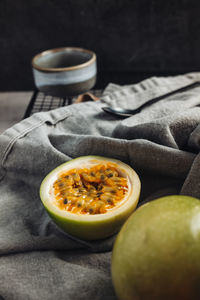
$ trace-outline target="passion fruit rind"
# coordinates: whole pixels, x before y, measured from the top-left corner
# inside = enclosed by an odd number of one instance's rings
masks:
[[[200,247],[200,199],[182,195],[169,195],[151,201],[139,207],[130,217],[123,226],[115,241],[112,253],[112,265],[111,269],[113,286],[118,300],[146,299],[151,300],[160,299],[164,300],[173,299],[180,300],[187,299],[200,300],[200,290],[199,286],[200,276],[200,263],[199,259]]]
[[[84,156],[72,160],[61,165],[55,169],[45,177],[41,185],[40,192],[40,196],[44,206],[50,216],[56,224],[66,232],[79,238],[87,240],[96,240],[105,238],[119,231],[120,228],[136,207],[139,200],[141,186],[139,178],[135,171],[129,166],[121,161],[110,158],[107,158],[99,156]],[[84,167],[93,166],[96,164],[104,163],[102,162],[108,163],[109,162],[115,164],[121,175],[127,178],[128,186],[128,190],[121,204],[114,209],[102,214],[86,215],[75,214],[61,209],[53,203],[49,190],[57,178],[57,175],[61,172],[70,170],[75,168],[79,169]]]
[[[92,221],[85,221],[69,219],[64,218],[59,216],[51,211],[50,212],[46,206],[46,209],[49,215],[56,224],[62,229],[66,232],[72,235],[85,240],[94,240],[103,239],[108,237],[118,232],[124,223],[127,219],[132,213],[136,207],[137,203],[133,206],[132,206],[131,210],[123,214],[111,217],[108,219],[99,220],[91,222]]]

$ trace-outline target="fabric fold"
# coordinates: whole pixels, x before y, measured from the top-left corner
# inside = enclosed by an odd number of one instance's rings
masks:
[[[45,175],[60,164],[79,156],[88,155],[100,155],[119,159],[129,164],[137,171],[142,183],[141,203],[149,201],[157,197],[177,193],[194,196],[200,199],[200,186],[199,182],[200,170],[199,148],[200,126],[200,87],[170,96],[144,109],[139,113],[127,119],[122,119],[108,114],[102,110],[102,105],[115,105],[127,108],[135,108],[149,100],[199,80],[199,72],[173,77],[162,78],[156,77],[147,79],[140,83],[121,87],[115,84],[109,84],[105,90],[101,100],[96,102],[85,102],[47,112],[39,113],[17,124],[0,135],[0,260],[2,268],[0,270],[0,290],[4,299],[33,299],[53,300],[56,296],[60,299],[107,299],[115,299],[111,281],[110,268],[112,248],[116,235],[105,240],[91,242],[79,240],[66,234],[59,230],[46,213],[40,201],[39,192],[40,185]],[[11,291],[8,282],[11,282],[16,292]],[[27,279],[23,277],[23,273],[27,275]],[[19,280],[16,274],[20,274]],[[103,287],[100,291],[99,286]]]

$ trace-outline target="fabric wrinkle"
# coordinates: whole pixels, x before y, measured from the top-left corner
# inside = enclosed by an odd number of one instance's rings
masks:
[[[122,119],[109,115],[100,108],[106,105],[115,105],[127,108],[135,108],[148,101],[153,97],[157,97],[196,81],[200,78],[200,73],[191,73],[186,75],[149,78],[137,84],[121,86],[112,83],[108,85],[100,101],[74,104],[51,111],[38,113],[20,122],[0,135],[0,171],[1,177],[0,196],[0,288],[3,292],[2,297],[9,300],[38,299],[49,300],[58,298],[62,300],[67,299],[94,299],[98,300],[109,299],[116,300],[112,285],[110,270],[111,253],[116,234],[104,240],[90,242],[81,240],[64,233],[53,223],[45,211],[40,199],[39,191],[42,180],[49,172],[59,165],[79,156],[90,155],[100,155],[119,159],[129,164],[137,171],[142,183],[142,191],[139,205],[165,195],[170,195],[175,193],[193,196],[200,198],[200,185],[199,181],[200,159],[199,155],[200,141],[200,124],[199,88],[179,93],[172,97],[168,97],[144,109],[139,113],[127,119]],[[12,281],[12,290],[9,286]]]

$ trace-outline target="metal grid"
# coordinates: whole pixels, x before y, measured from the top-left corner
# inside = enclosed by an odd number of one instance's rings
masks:
[[[28,106],[25,113],[24,118],[26,118],[30,116],[35,113],[43,111],[47,111],[58,108],[64,106],[72,104],[78,96],[74,97],[70,97],[68,96],[61,98],[49,95],[47,95],[37,90],[35,90],[31,98]],[[90,93],[91,93],[97,97],[101,97],[102,93],[102,90],[91,90]]]

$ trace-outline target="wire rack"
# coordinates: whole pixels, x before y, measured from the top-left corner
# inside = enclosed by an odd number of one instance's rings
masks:
[[[36,89],[33,93],[28,106],[24,115],[24,119],[30,116],[35,113],[45,111],[49,111],[54,109],[72,104],[78,96],[74,97],[67,96],[61,98],[45,94],[37,90]],[[101,97],[102,93],[102,90],[91,90],[90,92],[97,97]]]

